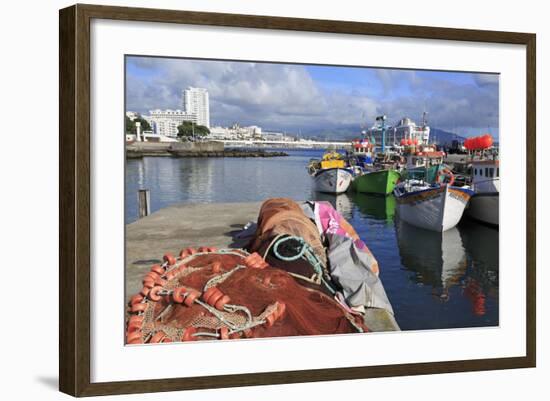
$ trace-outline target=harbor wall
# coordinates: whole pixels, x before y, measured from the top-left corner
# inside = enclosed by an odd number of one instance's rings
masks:
[[[259,149],[252,150],[244,149],[224,149],[224,144],[221,142],[210,141],[208,142],[174,142],[170,143],[148,142],[136,142],[126,145],[126,158],[157,157],[272,157],[287,156],[286,152],[272,151],[267,151]]]

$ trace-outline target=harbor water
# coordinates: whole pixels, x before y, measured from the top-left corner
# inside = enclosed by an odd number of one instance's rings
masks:
[[[463,218],[457,227],[442,234],[420,229],[399,221],[395,213],[395,199],[391,196],[385,197],[353,193],[334,195],[314,193],[311,188],[311,180],[305,168],[310,158],[320,158],[322,150],[285,150],[289,157],[261,158],[188,158],[148,157],[126,160],[126,194],[125,219],[127,224],[138,219],[137,189],[149,189],[151,193],[151,212],[178,203],[256,202],[272,197],[289,197],[298,201],[310,199],[330,201],[354,227],[377,259],[380,267],[380,276],[394,309],[396,319],[402,330],[410,330],[498,326],[499,318],[498,230]]]

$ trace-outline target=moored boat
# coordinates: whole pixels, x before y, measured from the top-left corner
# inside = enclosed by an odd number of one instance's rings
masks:
[[[389,169],[387,170],[367,171],[363,174],[356,177],[355,178],[352,183],[352,189],[358,192],[365,193],[370,193],[386,195],[391,194],[400,178],[400,173],[393,169]]]
[[[462,217],[465,208],[474,192],[468,188],[439,183],[431,184],[418,180],[407,180],[395,186],[394,193],[397,203],[397,209],[399,218],[412,225],[429,230],[441,232],[445,231],[456,226]]]
[[[476,194],[470,199],[470,204],[467,210],[467,215],[476,220],[492,225],[499,226],[499,195],[500,187],[499,160],[481,160],[472,162],[472,188]]]
[[[315,191],[334,194],[339,194],[347,191],[353,178],[352,172],[343,156],[337,152],[333,151],[329,151],[324,154],[322,160],[311,160],[308,166],[308,171],[313,179],[313,188]]]
[[[352,174],[349,170],[342,168],[330,168],[328,169],[324,169],[318,170],[316,174],[313,176],[314,188],[315,191],[327,193],[338,194],[346,192],[349,187],[352,180]]]

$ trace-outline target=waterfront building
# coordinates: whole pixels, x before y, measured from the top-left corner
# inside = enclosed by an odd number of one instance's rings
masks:
[[[210,128],[209,99],[209,95],[207,89],[203,88],[187,87],[189,88],[183,90],[182,95],[182,106],[185,113],[196,116],[196,124],[206,126],[204,127]]]
[[[177,137],[178,129],[177,127],[186,121],[193,122],[198,125],[197,114],[190,114],[181,110],[170,110],[172,109],[162,110],[158,109],[156,110],[151,110],[149,118],[154,134],[173,138]]]
[[[417,125],[412,119],[405,117],[392,126],[386,126],[385,143],[387,145],[399,145],[403,139],[407,140],[410,139],[412,140],[417,139],[418,143],[428,144],[430,139],[430,127],[428,126],[424,116],[423,121],[421,125]],[[382,142],[382,123],[377,121],[371,128],[364,132],[368,140],[374,139],[374,143],[378,146],[380,146]]]

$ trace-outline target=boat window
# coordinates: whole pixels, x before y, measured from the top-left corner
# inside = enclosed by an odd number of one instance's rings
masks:
[[[485,176],[488,177],[489,177],[489,171],[488,170],[490,169],[486,168],[485,169]]]
[[[493,177],[494,177],[494,168],[490,168],[490,176]]]
[[[477,175],[477,168],[475,168],[474,171],[474,175]]]
[[[499,168],[497,168],[496,175],[498,178],[499,176]]]
[[[482,176],[483,176],[483,170],[481,167],[479,170],[479,175]]]

